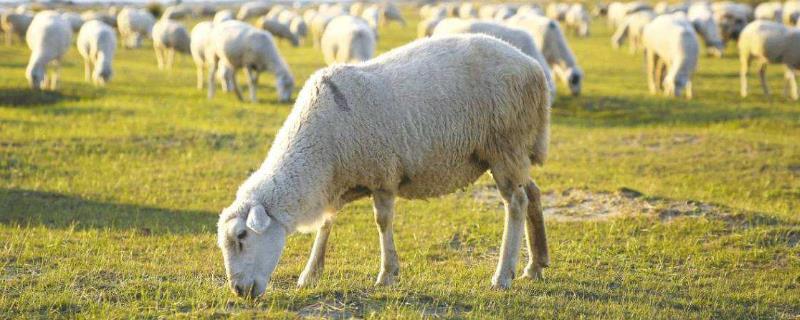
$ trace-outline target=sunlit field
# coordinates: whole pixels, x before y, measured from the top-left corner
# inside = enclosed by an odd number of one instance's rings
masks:
[[[391,287],[373,287],[379,268],[379,242],[369,199],[349,204],[335,219],[324,275],[318,285],[308,289],[294,288],[313,241],[313,235],[292,235],[266,295],[254,301],[237,298],[228,290],[221,255],[215,244],[216,215],[233,200],[238,185],[259,165],[292,105],[278,103],[272,74],[262,74],[257,103],[244,103],[221,91],[213,101],[195,87],[195,68],[190,56],[178,55],[174,70],[159,72],[150,42],[138,50],[118,49],[114,64],[115,75],[108,87],[96,88],[83,80],[83,62],[73,45],[65,60],[60,91],[32,92],[23,77],[29,51],[23,43],[0,47],[0,318],[131,318],[240,316],[358,318],[436,317],[455,318],[767,318],[794,319],[800,316],[800,104],[783,98],[783,66],[769,66],[772,99],[763,96],[755,74],[751,74],[751,97],[739,98],[738,56],[732,43],[721,60],[703,56],[694,79],[695,99],[690,101],[648,94],[642,56],[612,50],[605,19],[593,22],[590,39],[568,38],[586,75],[582,97],[571,97],[562,84],[553,107],[550,155],[545,166],[530,172],[543,191],[551,260],[543,281],[516,280],[509,291],[490,290],[490,280],[497,262],[503,224],[502,208],[488,173],[470,188],[428,201],[399,201],[394,225],[401,266],[399,283]],[[309,75],[324,65],[321,53],[307,42],[297,49],[282,41],[278,45],[297,81],[294,97]],[[408,25],[391,24],[380,29],[379,53],[415,40],[418,17],[416,8],[405,7]],[[198,20],[183,20],[189,30]]]

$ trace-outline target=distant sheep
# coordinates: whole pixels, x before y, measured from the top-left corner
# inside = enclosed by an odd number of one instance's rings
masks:
[[[434,29],[443,18],[439,17],[432,17],[421,21],[418,23],[417,32],[417,38],[430,37],[433,33]]]
[[[378,29],[380,24],[381,18],[381,9],[376,3],[365,8],[361,14],[361,18],[365,20],[370,28],[371,28],[376,36],[378,35]]]
[[[26,34],[26,42],[31,51],[31,55],[26,70],[26,77],[32,89],[36,90],[43,89],[49,89],[53,90],[57,89],[59,80],[61,59],[68,50],[72,39],[72,29],[68,22],[56,11],[43,11],[36,14],[31,22]],[[46,73],[47,65],[52,63],[55,68],[48,79]]]
[[[543,72],[531,58],[502,42],[487,36],[468,35],[464,36],[418,40],[363,64],[331,67],[318,71],[306,82],[290,115],[278,133],[264,162],[238,189],[235,201],[221,213],[218,223],[218,245],[222,251],[231,290],[240,296],[257,297],[264,293],[291,232],[318,230],[312,254],[297,284],[302,287],[313,284],[321,275],[332,216],[347,203],[372,196],[381,242],[381,266],[376,285],[390,285],[396,282],[400,269],[399,258],[394,243],[392,223],[396,198],[423,199],[449,194],[470,184],[490,169],[505,203],[506,224],[497,267],[491,282],[495,289],[508,289],[515,277],[524,230],[527,236],[528,261],[521,278],[539,279],[549,263],[540,191],[530,177],[530,166],[544,163],[547,151],[550,120],[550,102]]]
[[[497,38],[506,42],[517,48],[525,54],[531,57],[540,64],[545,73],[549,90],[552,96],[555,97],[556,90],[551,71],[549,65],[529,33],[523,30],[502,25],[498,23],[473,20],[465,20],[454,18],[448,18],[441,21],[434,30],[433,36],[439,36],[468,33],[485,34]]]
[[[795,71],[800,69],[800,29],[785,26],[779,23],[771,21],[755,21],[746,26],[742,32],[738,43],[741,67],[740,75],[741,81],[741,97],[746,97],[748,93],[747,84],[747,76],[750,62],[755,60],[758,65],[760,80],[765,95],[769,96],[769,91],[766,80],[766,68],[769,63],[783,64],[785,68],[784,77],[785,81],[784,94],[794,100],[798,100],[798,89],[795,76]]]
[[[545,12],[547,17],[554,20],[565,22],[566,14],[570,9],[570,5],[566,3],[551,2],[548,5]]]
[[[507,25],[524,30],[529,33],[542,53],[547,63],[550,67],[555,77],[568,87],[573,96],[577,96],[581,94],[584,75],[557,22],[544,16],[528,13],[530,14],[517,14],[506,22]]]
[[[478,16],[478,12],[476,7],[473,3],[467,2],[465,2],[460,5],[458,9],[458,16],[463,19],[477,18]]]
[[[99,20],[115,28],[117,27],[117,20],[116,16],[113,16],[108,13],[94,10],[88,10],[81,14],[82,19],[86,22],[93,20]]]
[[[76,43],[78,51],[84,60],[85,68],[85,80],[101,86],[109,82],[113,74],[112,67],[112,63],[116,48],[117,42],[115,32],[111,27],[100,21],[94,20],[86,23],[82,26],[79,32]]]
[[[708,3],[696,3],[690,6],[687,17],[698,34],[704,41],[706,46],[706,50],[709,55],[716,57],[721,57],[725,48],[723,41],[719,33],[714,19],[712,10]]]
[[[172,5],[174,6],[169,6],[165,9],[160,18],[161,19],[179,20],[192,15],[191,8],[185,5]]]
[[[765,20],[769,21],[782,22],[783,16],[783,3],[776,1],[771,2],[764,2],[758,5],[755,9],[754,15],[756,20]]]
[[[63,19],[65,19],[70,25],[73,31],[74,32],[78,32],[81,28],[82,24],[83,26],[84,21],[80,14],[79,14],[72,12],[65,12],[61,14]]]
[[[229,20],[233,20],[236,19],[235,15],[232,10],[224,9],[226,10],[221,10],[215,13],[213,19],[213,23],[216,24]]]
[[[277,21],[279,16],[283,13],[289,11],[287,12],[291,12],[288,8],[282,5],[275,5],[270,9],[268,13],[264,16],[266,19],[275,20]]]
[[[313,46],[317,49],[320,45],[320,42],[325,29],[330,21],[337,16],[320,13],[314,16],[309,26],[309,30],[311,34]]]
[[[678,97],[685,93],[687,98],[691,99],[693,95],[692,78],[697,66],[699,45],[693,26],[683,14],[660,15],[644,28],[643,39],[647,68],[648,85],[652,95],[661,90],[666,94]]]
[[[741,31],[753,18],[753,13],[750,7],[744,4],[729,2],[728,0],[723,2],[714,2],[711,6],[720,36],[721,36],[724,44],[728,41],[736,41],[738,38]]]
[[[0,25],[4,31],[5,41],[6,45],[11,45],[15,36],[20,40],[24,40],[27,31],[33,19],[33,15],[27,13],[7,12],[0,17]]]
[[[383,20],[382,20],[384,24],[388,24],[391,21],[395,21],[399,23],[404,26],[406,25],[406,22],[402,15],[402,14],[398,7],[391,1],[387,1],[382,5]]]
[[[636,53],[643,48],[642,40],[644,27],[652,21],[657,16],[653,11],[643,10],[626,16],[613,35],[611,40],[612,48],[617,49],[622,45],[626,38],[629,39],[629,50],[631,54]]]
[[[164,19],[162,18],[152,27],[153,45],[159,69],[171,69],[174,63],[175,51],[186,54],[190,54],[190,37],[188,32],[184,26],[178,22],[170,19]]]
[[[215,91],[215,75],[220,64],[234,74],[236,70],[243,69],[247,72],[251,102],[257,102],[256,91],[259,73],[265,71],[272,71],[276,76],[276,87],[278,91],[279,101],[286,102],[290,100],[294,83],[294,79],[287,65],[274,43],[272,36],[267,32],[259,30],[243,22],[232,20],[214,26],[209,37],[205,55],[209,67],[208,78],[208,95],[209,99],[213,98]],[[234,91],[239,99],[242,100],[242,95],[234,77],[230,77]]]
[[[247,20],[254,17],[261,16],[266,14],[270,11],[271,7],[267,2],[263,1],[250,1],[242,4],[236,16],[236,19],[243,21]]]
[[[788,26],[793,26],[797,24],[800,17],[800,0],[789,0],[784,3],[782,10],[783,19],[783,23]]]
[[[195,25],[191,32],[191,39],[190,44],[191,54],[196,67],[197,81],[197,88],[202,90],[205,80],[204,71],[208,66],[206,56],[206,51],[208,47],[210,37],[213,26],[219,24],[207,21],[203,21]],[[223,90],[227,92],[233,90],[232,83],[229,78],[233,76],[231,70],[229,70],[224,66],[220,66],[217,75],[217,79],[219,80]]]
[[[566,28],[571,31],[576,35],[580,37],[585,37],[589,36],[589,29],[591,17],[590,17],[588,12],[582,4],[572,4],[569,8],[565,15],[564,19]]]
[[[152,14],[146,10],[129,7],[124,7],[119,13],[117,17],[118,27],[123,43],[126,48],[140,48],[143,40],[151,36],[153,27],[156,21]]]
[[[321,40],[321,47],[325,61],[329,66],[336,63],[351,64],[366,61],[372,58],[374,54],[376,46],[376,39],[371,27],[361,18],[346,15],[334,18],[329,24],[326,29]]]
[[[289,26],[281,23],[276,20],[270,19],[265,16],[263,16],[256,21],[255,26],[263,30],[268,31],[272,35],[278,38],[286,40],[290,42],[293,47],[299,47],[299,38],[291,31]]]

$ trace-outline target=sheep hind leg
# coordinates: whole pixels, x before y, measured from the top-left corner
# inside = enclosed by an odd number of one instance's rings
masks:
[[[52,75],[50,79],[50,90],[57,90],[58,88],[58,83],[59,81],[61,68],[60,61],[56,60],[53,63],[53,68]]]
[[[197,88],[198,90],[202,90],[204,85],[204,78],[203,71],[204,67],[202,64],[198,64],[196,67],[197,81]]]
[[[156,45],[154,47],[155,57],[156,55],[157,65],[159,70],[163,70],[164,68],[164,60],[163,53],[160,47]]]
[[[529,164],[515,169],[507,164],[492,168],[492,174],[504,201],[505,211],[505,223],[499,261],[495,273],[492,278],[492,287],[496,289],[507,289],[511,287],[511,282],[514,278],[519,255],[523,228],[525,221],[525,212],[529,203],[527,194],[523,187],[530,181],[527,175],[527,171],[530,166]],[[526,162],[516,161],[521,164]]]
[[[381,269],[376,281],[375,285],[391,285],[396,282],[399,272],[399,260],[393,239],[393,228],[392,224],[393,220],[394,212],[395,195],[385,191],[378,191],[373,193],[373,204],[376,223],[380,234],[381,256]]]
[[[762,88],[763,91],[765,96],[769,97],[771,95],[770,94],[766,79],[766,75],[767,63],[762,63],[759,69],[759,75]]]
[[[785,95],[795,101],[799,100],[798,99],[798,89],[796,81],[796,77],[794,71],[788,67],[787,67],[784,74],[785,82]]]
[[[747,97],[748,93],[748,78],[747,80],[749,66],[750,62],[750,58],[749,55],[742,54],[740,57],[740,94],[742,98]]]
[[[545,229],[541,199],[541,192],[536,183],[532,181],[524,188],[528,198],[528,203],[526,225],[526,236],[529,255],[528,263],[521,278],[534,279],[543,279],[543,274],[542,269],[549,266],[549,256],[547,244],[546,230]]]
[[[651,94],[656,94],[657,90],[656,79],[656,75],[657,59],[654,52],[648,49],[645,49],[646,69],[646,74],[648,82],[648,87]]]
[[[248,77],[248,87],[249,91],[250,99],[252,103],[257,103],[256,92],[258,80],[258,71],[254,70],[250,68],[246,68],[246,72]]]
[[[169,48],[171,49],[168,49],[167,61],[166,65],[167,69],[171,71],[173,68],[174,61],[175,55],[175,49],[173,48]]]
[[[85,81],[88,82],[91,80],[91,63],[90,59],[84,59],[85,71]]]
[[[321,276],[324,268],[324,261],[327,243],[332,227],[332,220],[328,218],[318,230],[309,259],[305,267],[298,280],[297,286],[300,288],[307,287],[317,282]]]

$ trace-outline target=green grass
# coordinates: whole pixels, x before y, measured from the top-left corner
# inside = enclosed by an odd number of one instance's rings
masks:
[[[231,202],[238,185],[259,165],[292,105],[278,104],[272,75],[262,76],[259,104],[239,103],[234,96],[222,94],[210,102],[195,87],[194,68],[189,56],[180,56],[172,72],[158,72],[151,48],[117,51],[113,83],[98,90],[83,81],[82,63],[74,47],[67,55],[60,92],[30,92],[23,77],[28,51],[22,44],[0,49],[0,318],[91,318],[251,316],[296,317],[322,312],[316,315],[393,318],[430,316],[480,318],[798,318],[800,312],[800,104],[782,98],[781,66],[770,66],[770,82],[776,94],[771,101],[762,95],[753,76],[751,97],[742,100],[738,94],[738,63],[733,45],[722,59],[702,58],[695,79],[695,100],[689,101],[648,95],[641,56],[612,51],[604,21],[595,21],[591,39],[568,39],[587,75],[582,97],[568,97],[563,85],[553,111],[551,155],[546,165],[531,172],[544,191],[559,192],[574,188],[597,192],[631,188],[648,198],[713,203],[726,214],[686,215],[667,220],[644,212],[606,220],[566,222],[547,221],[552,263],[542,282],[517,281],[509,292],[488,290],[502,231],[502,213],[495,207],[472,201],[469,191],[426,201],[399,201],[394,227],[402,266],[399,284],[390,288],[372,287],[379,265],[378,237],[368,200],[346,206],[335,223],[325,274],[317,288],[298,290],[294,288],[314,236],[292,235],[267,295],[256,301],[238,300],[224,286],[225,276],[214,233],[218,211]],[[323,66],[321,54],[308,46],[294,48],[279,44],[300,86],[313,71]],[[414,38],[416,17],[404,28],[394,25],[382,30],[379,46],[381,53]],[[487,175],[478,184],[492,184]]]

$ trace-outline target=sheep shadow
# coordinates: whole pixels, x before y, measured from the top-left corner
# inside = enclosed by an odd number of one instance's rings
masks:
[[[0,105],[16,107],[24,107],[50,105],[65,101],[78,101],[80,97],[67,94],[60,91],[38,90],[34,90],[26,88],[4,88],[0,90]]]
[[[155,207],[97,201],[66,194],[20,189],[0,189],[0,224],[26,227],[41,226],[60,229],[102,229],[133,230],[144,236],[163,234],[189,234],[207,231],[214,226],[217,216],[211,212],[184,210],[173,210]]]

